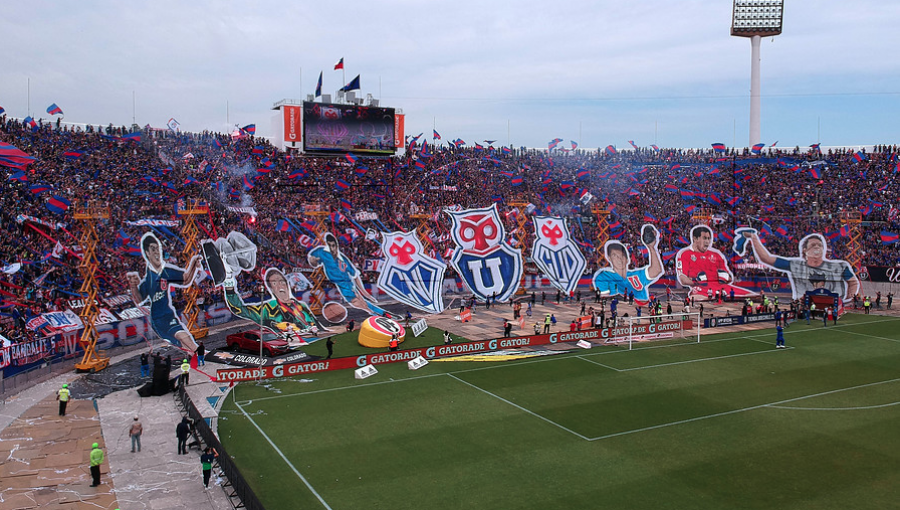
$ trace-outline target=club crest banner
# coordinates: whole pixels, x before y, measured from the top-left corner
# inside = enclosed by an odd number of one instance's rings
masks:
[[[578,284],[579,280],[587,265],[585,258],[571,238],[565,219],[560,217],[534,216],[535,239],[532,249],[532,258],[534,262],[554,287],[569,295],[574,291]]]
[[[429,313],[439,313],[443,311],[442,287],[446,264],[424,255],[423,247],[415,232],[396,232],[383,233],[382,251],[385,259],[378,277],[378,285],[386,294],[400,302]]]
[[[456,211],[445,210],[452,220],[451,235],[456,245],[450,261],[468,289],[479,298],[483,300],[494,297],[504,303],[518,290],[523,272],[522,254],[505,240],[505,230],[498,212],[497,204],[485,208]]]

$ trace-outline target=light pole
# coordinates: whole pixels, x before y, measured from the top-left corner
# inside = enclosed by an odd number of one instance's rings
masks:
[[[749,140],[749,147],[758,144],[761,138],[760,42],[762,37],[773,36],[781,34],[782,30],[784,0],[734,0],[731,36],[748,37],[751,41],[751,74]]]

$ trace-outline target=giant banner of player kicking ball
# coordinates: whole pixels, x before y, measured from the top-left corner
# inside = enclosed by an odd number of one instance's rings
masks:
[[[751,246],[755,257],[759,263],[786,274],[791,284],[794,299],[800,299],[808,292],[824,291],[836,295],[845,301],[850,300],[859,291],[860,282],[848,262],[841,260],[831,260],[826,258],[827,244],[823,235],[816,233],[810,234],[801,239],[798,245],[800,257],[784,257],[772,254],[761,241],[757,231],[751,228],[739,228],[735,230],[734,252],[744,257]]]

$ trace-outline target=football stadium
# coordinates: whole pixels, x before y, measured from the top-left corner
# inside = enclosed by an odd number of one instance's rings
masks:
[[[776,0],[735,0],[676,7],[653,1],[624,13],[617,4],[569,5],[563,18],[530,4],[520,19],[490,6],[479,20],[444,7],[420,14],[394,5],[359,21],[315,6],[301,12],[273,3],[262,14],[245,7],[178,6],[162,20],[159,7],[108,6],[110,18],[149,21],[113,27],[90,42],[83,35],[106,22],[73,6],[55,14],[20,5],[3,27],[23,50],[9,62],[16,71],[0,83],[0,222],[0,509],[167,509],[550,508],[801,509],[892,508],[900,479],[900,311],[893,301],[900,279],[900,149],[892,120],[900,93],[888,88],[897,72],[876,58],[889,43],[871,34],[892,31],[898,14],[859,18],[868,29],[843,48],[825,45],[816,26],[844,30],[837,12]],[[834,61],[869,55],[848,70],[810,65],[808,48],[831,48]],[[396,66],[409,42],[439,45],[447,57],[413,58],[412,67]],[[601,55],[596,60],[551,56],[580,45]],[[39,18],[59,33],[22,33]],[[602,19],[599,31],[576,18],[579,11]],[[552,87],[534,76],[554,72]],[[603,77],[593,92],[581,83]],[[745,58],[750,41],[749,93]]]

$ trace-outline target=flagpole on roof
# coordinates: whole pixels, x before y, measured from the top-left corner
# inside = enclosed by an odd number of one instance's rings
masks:
[[[32,116],[32,114],[30,108],[30,77],[28,77],[27,80],[27,116]]]

